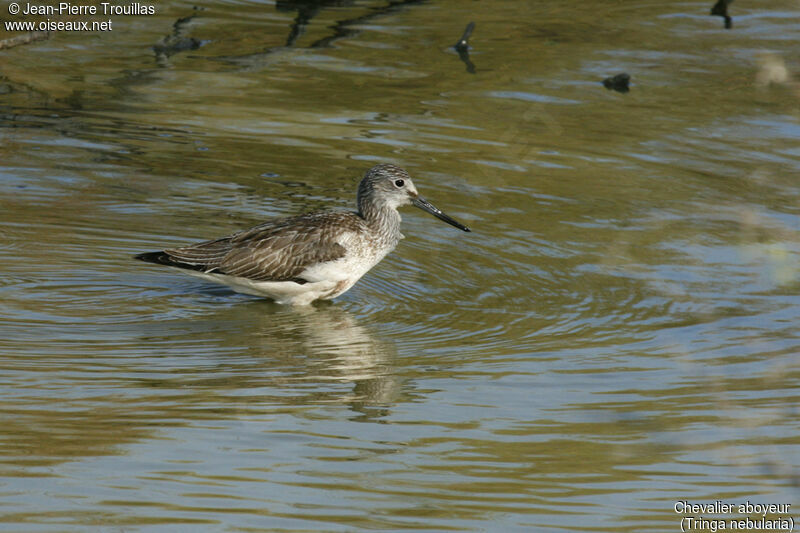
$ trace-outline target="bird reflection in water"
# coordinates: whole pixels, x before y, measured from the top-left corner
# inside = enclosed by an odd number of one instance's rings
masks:
[[[732,28],[732,17],[728,13],[728,7],[734,0],[718,0],[712,7],[710,14],[713,16],[719,16],[723,17],[724,21],[724,26],[727,30]]]
[[[293,46],[312,20],[316,16],[323,10],[329,8],[335,8],[350,7],[355,5],[354,0],[278,0],[276,4],[276,10],[280,12],[296,11],[297,13],[293,22],[285,46]],[[395,0],[379,7],[370,7],[365,14],[350,18],[339,20],[332,26],[333,33],[314,42],[310,46],[311,48],[324,47],[339,39],[356,35],[360,30],[356,27],[367,23],[376,18],[399,10],[406,6],[421,3],[425,0]]]
[[[453,47],[459,55],[459,57],[466,66],[467,72],[475,74],[476,70],[475,66],[470,59],[469,54],[469,46],[468,41],[475,27],[475,22],[470,22],[465,29],[461,37]]]
[[[354,411],[360,412],[366,417],[382,416],[388,413],[388,408],[401,397],[401,389],[393,363],[393,353],[388,345],[379,341],[368,329],[357,324],[353,316],[338,307],[327,305],[302,313],[303,321],[297,321],[302,334],[301,346],[308,355],[306,380],[313,381],[353,382],[354,387],[349,397],[342,397]],[[384,407],[379,412],[374,411],[374,407]]]
[[[197,335],[206,338],[203,343],[216,343],[215,351],[247,356],[248,364],[238,367],[231,378],[226,379],[226,385],[240,390],[251,389],[268,392],[265,401],[286,403],[290,405],[329,404],[345,404],[359,414],[358,419],[375,419],[386,415],[393,404],[404,400],[409,391],[403,391],[394,366],[395,352],[392,345],[378,339],[368,328],[358,324],[353,316],[339,306],[325,303],[301,308],[290,308],[262,300],[253,300],[224,308],[218,308],[214,316],[207,316],[206,320],[187,322],[188,327],[197,328]],[[202,288],[205,293],[230,300],[229,290],[219,287]]]

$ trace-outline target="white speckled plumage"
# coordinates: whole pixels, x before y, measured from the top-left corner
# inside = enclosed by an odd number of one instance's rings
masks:
[[[318,299],[331,299],[343,293],[392,250],[403,236],[400,232],[401,218],[397,208],[411,203],[465,232],[469,229],[443,213],[420,196],[406,171],[394,165],[382,164],[368,170],[359,185],[357,198],[358,212],[320,212],[273,220],[229,236],[188,246],[141,254],[135,257],[144,261],[179,268],[186,272],[230,287],[236,291],[269,298],[281,304],[307,305]]]

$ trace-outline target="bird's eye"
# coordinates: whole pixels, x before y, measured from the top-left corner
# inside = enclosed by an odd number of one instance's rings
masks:
[[[404,180],[400,179],[398,179],[394,181],[394,185],[398,188],[400,188],[404,186]]]

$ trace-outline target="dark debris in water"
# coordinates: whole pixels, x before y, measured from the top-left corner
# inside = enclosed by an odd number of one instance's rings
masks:
[[[185,36],[187,35],[190,22],[196,17],[196,12],[202,9],[194,6],[195,14],[177,19],[173,26],[172,32],[163,38],[160,42],[152,47],[160,64],[171,56],[178,53],[189,50],[196,50],[208,42],[192,37]]]
[[[710,14],[713,16],[720,16],[724,18],[724,26],[727,30],[732,28],[732,17],[728,13],[728,6],[735,0],[717,0],[717,2],[712,6]]]
[[[602,83],[606,88],[610,90],[614,90],[621,93],[626,93],[630,91],[629,84],[631,78],[629,74],[625,73],[620,73],[616,75],[605,79],[604,79]]]

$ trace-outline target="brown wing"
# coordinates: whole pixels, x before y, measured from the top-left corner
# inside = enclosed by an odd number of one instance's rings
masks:
[[[358,222],[356,215],[348,213],[323,213],[302,215],[268,222],[230,236],[185,247],[165,250],[165,254],[172,260],[174,266],[243,277],[258,281],[305,281],[298,277],[309,265],[339,259],[345,255],[346,249],[336,242],[337,229],[355,230]]]

